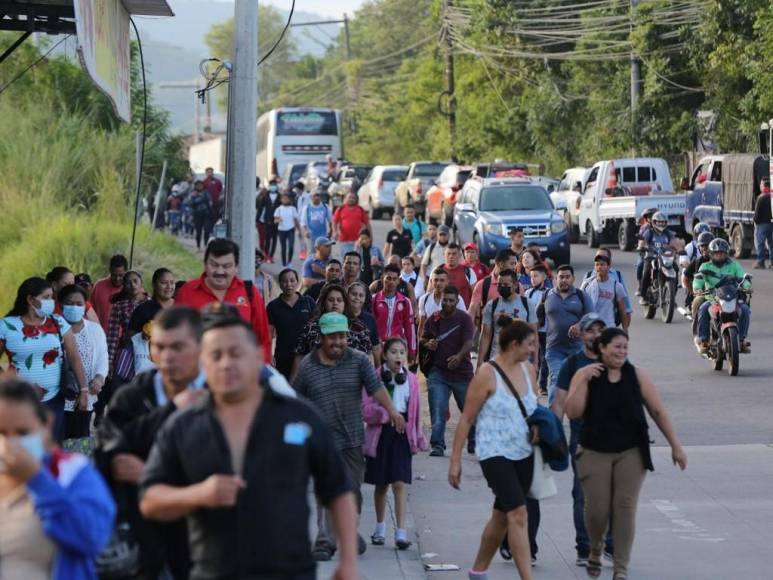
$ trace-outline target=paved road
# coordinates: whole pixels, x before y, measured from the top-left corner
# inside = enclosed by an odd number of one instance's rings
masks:
[[[740,377],[714,372],[707,361],[698,356],[690,340],[689,323],[676,314],[672,324],[645,320],[637,308],[631,330],[631,360],[651,372],[687,450],[690,466],[684,474],[672,467],[663,438],[653,425],[655,472],[645,482],[639,509],[638,532],[630,573],[633,579],[772,579],[770,548],[773,543],[773,419],[773,357],[773,271],[756,271],[751,333],[753,354],[742,356]],[[453,491],[446,483],[447,459],[430,458],[425,454],[414,459],[414,472],[417,476],[411,491],[410,506],[420,553],[425,562],[458,564],[462,572],[429,573],[430,579],[465,579],[492,501],[475,459],[465,456],[462,492]],[[571,518],[570,481],[567,474],[559,474],[559,496],[543,502],[539,562],[534,575],[538,578],[585,578],[584,570],[574,567],[574,534]],[[415,557],[405,555],[412,573],[397,572],[398,568],[375,564],[384,556],[372,549],[363,562],[367,578],[407,577],[416,573]],[[613,265],[622,270],[630,288],[634,282],[634,254],[614,250]],[[579,273],[591,268],[593,252],[582,245],[574,245],[572,262]],[[490,578],[515,578],[513,566],[496,558]],[[382,244],[389,224],[381,219],[374,226],[375,240]],[[744,267],[750,271],[752,261],[743,261]],[[370,523],[364,523],[362,531],[368,534]],[[452,439],[454,416],[447,438]]]

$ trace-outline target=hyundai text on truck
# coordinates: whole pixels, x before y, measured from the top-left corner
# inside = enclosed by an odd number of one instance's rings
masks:
[[[697,222],[706,222],[717,235],[728,239],[735,256],[742,258],[748,258],[754,246],[754,229],[753,218],[755,203],[760,191],[760,182],[763,177],[769,176],[769,162],[765,156],[757,154],[728,154],[707,156],[700,160],[690,179],[685,185],[688,192],[686,196],[685,222],[691,230]]]
[[[522,229],[525,244],[534,243],[539,244],[541,255],[551,258],[556,265],[570,263],[570,245],[562,212],[554,206],[544,185],[527,178],[476,178],[467,181],[457,199],[454,210],[454,230],[459,244],[477,243],[482,261],[492,259],[499,250],[509,248],[511,244],[509,234],[512,229]]]
[[[665,160],[658,158],[631,158],[600,161],[593,165],[586,179],[580,204],[579,223],[580,234],[586,237],[588,245],[595,248],[602,243],[616,241],[621,250],[630,251],[636,244],[639,218],[646,209],[655,208],[666,215],[670,227],[677,232],[684,231],[685,196],[674,194],[669,168]]]

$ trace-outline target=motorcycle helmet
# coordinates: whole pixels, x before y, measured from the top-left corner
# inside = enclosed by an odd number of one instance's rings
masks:
[[[715,266],[720,267],[726,263],[730,248],[727,241],[721,238],[716,238],[709,243],[709,252],[712,258],[712,262]],[[714,255],[724,253],[724,257],[720,259]]]
[[[700,246],[709,246],[711,242],[715,239],[713,234],[707,230],[706,232],[700,233],[697,238],[697,244],[700,248]]]
[[[653,214],[654,214],[658,211],[657,208],[649,208],[645,210],[642,213],[641,217],[643,218],[647,218],[651,219]]]
[[[710,226],[704,222],[699,222],[694,225],[693,232],[694,237],[699,237],[702,233],[711,231]]]
[[[667,218],[662,212],[658,211],[652,216],[652,223],[653,227],[658,233],[662,233],[666,229],[667,225]]]

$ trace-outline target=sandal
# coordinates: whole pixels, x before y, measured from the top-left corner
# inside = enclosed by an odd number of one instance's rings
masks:
[[[385,537],[381,535],[374,534],[370,536],[371,543],[372,545],[377,546],[381,546],[385,544]]]
[[[602,563],[598,560],[588,559],[586,569],[588,576],[592,578],[597,578],[601,575],[602,569]]]

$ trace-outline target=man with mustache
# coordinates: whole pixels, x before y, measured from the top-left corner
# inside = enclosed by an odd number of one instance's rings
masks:
[[[272,353],[272,341],[269,331],[266,310],[263,300],[251,281],[243,281],[236,274],[239,262],[239,246],[231,240],[219,238],[211,241],[207,246],[204,258],[205,271],[201,276],[188,282],[180,288],[175,297],[175,305],[187,305],[200,311],[206,306],[214,302],[218,302],[235,306],[242,318],[250,324],[264,352]]]

